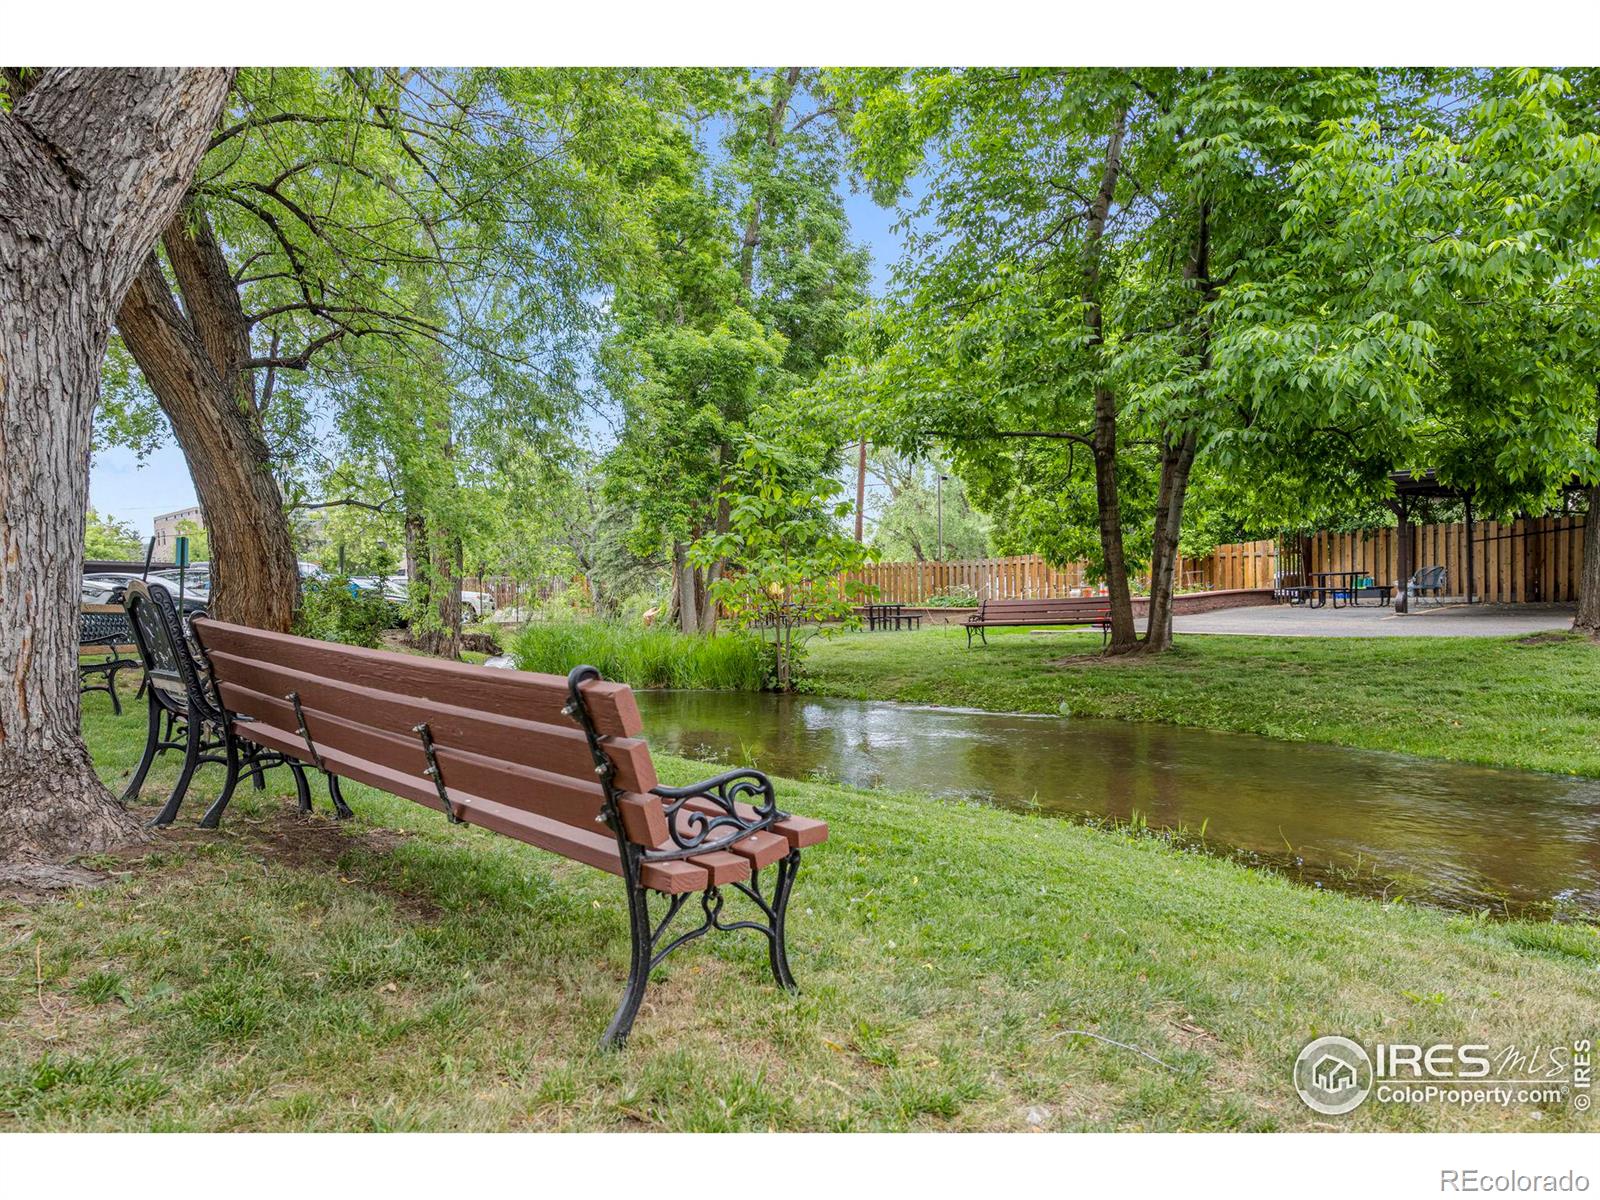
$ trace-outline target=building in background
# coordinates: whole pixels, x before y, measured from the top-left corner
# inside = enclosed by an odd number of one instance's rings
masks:
[[[171,561],[175,552],[175,538],[184,532],[183,526],[191,523],[197,531],[205,530],[203,511],[198,505],[187,508],[156,516],[154,522],[155,549],[154,556],[155,560]]]

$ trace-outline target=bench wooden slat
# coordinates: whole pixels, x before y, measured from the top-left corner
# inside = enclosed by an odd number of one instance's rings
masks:
[[[757,871],[777,862],[788,854],[790,847],[788,840],[782,835],[768,831],[759,831],[747,836],[729,847],[729,852],[738,854],[748,859],[752,868]]]
[[[586,778],[565,775],[437,744],[435,754],[448,790],[489,798],[518,809],[538,813],[558,822],[586,828],[595,826],[604,802],[604,792],[591,767]],[[362,724],[301,705],[307,728],[322,758],[332,750],[417,779],[431,791],[434,785],[423,773],[428,766],[420,738]],[[278,734],[303,761],[311,755],[297,729],[292,703],[227,681],[218,681],[222,700],[230,712],[256,719],[234,724],[241,737],[260,742],[268,729]],[[655,828],[665,829],[664,815],[658,827],[650,822],[648,810],[662,811],[659,797],[639,796],[633,808],[641,810],[642,824],[628,833],[647,835]],[[643,844],[658,845],[658,837]]]
[[[207,651],[219,651],[250,659],[263,660],[312,674],[333,675],[352,684],[405,694],[430,702],[550,724],[579,726],[560,711],[567,703],[567,681],[560,676],[512,670],[487,670],[473,665],[332,643],[321,642],[202,618],[191,623]],[[642,720],[630,688],[625,684],[596,680],[581,685],[586,704],[597,729],[603,734],[631,737],[642,732]]]
[[[614,835],[598,824],[593,831],[451,788],[449,796],[464,821],[618,875],[624,874]],[[332,773],[438,810],[443,810],[430,778],[415,776],[332,748],[318,749]],[[643,864],[640,881],[653,890],[668,893],[696,891],[707,887],[708,873],[704,867],[681,861]],[[235,723],[236,734],[293,755],[304,753],[303,743],[297,736],[272,727]]]
[[[618,804],[623,824],[630,840],[643,846],[661,846],[669,840],[668,825],[663,806],[658,797],[635,794],[623,794],[618,797]]]
[[[447,704],[423,702],[402,695],[215,650],[208,654],[217,680],[281,698],[297,692],[304,709],[334,715],[416,739],[411,732],[418,723],[426,721],[436,745],[592,780],[595,765],[584,733],[565,722],[557,726]],[[616,769],[617,786],[631,792],[648,793],[659,781],[646,743],[638,739],[617,737],[606,740],[606,750]]]
[[[773,832],[782,836],[789,847],[797,849],[819,844],[827,840],[829,831],[825,821],[812,818],[790,815],[771,826]],[[714,815],[723,811],[711,801],[695,797],[686,801],[685,807]],[[754,820],[758,817],[754,807],[739,801],[735,807],[741,819]]]
[[[751,863],[745,856],[726,851],[716,851],[692,857],[689,862],[706,870],[710,883],[720,886],[749,878],[751,871]]]

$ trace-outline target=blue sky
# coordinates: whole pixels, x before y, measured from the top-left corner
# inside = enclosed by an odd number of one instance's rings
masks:
[[[95,454],[90,473],[90,502],[97,511],[131,523],[143,538],[152,535],[154,516],[196,504],[196,496],[183,455],[172,440],[140,462],[130,450],[112,449]],[[900,254],[902,240],[892,227],[897,219],[896,212],[878,207],[867,195],[846,192],[845,202],[855,239],[872,249],[873,293],[883,295],[891,268]]]

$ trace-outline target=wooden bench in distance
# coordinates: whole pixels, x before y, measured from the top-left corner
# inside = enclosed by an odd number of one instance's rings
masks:
[[[992,627],[1066,626],[1091,625],[1100,629],[1104,640],[1110,630],[1109,602],[1104,597],[1079,597],[1040,600],[1022,599],[983,600],[977,613],[969,617],[965,623],[969,650],[975,630],[986,645],[986,629]]]
[[[761,772],[739,768],[683,789],[660,786],[632,691],[627,685],[602,680],[592,667],[577,667],[568,677],[502,670],[310,640],[200,618],[191,623],[227,717],[229,740],[277,751],[336,777],[354,780],[443,812],[452,822],[476,825],[620,876],[627,887],[632,945],[629,982],[602,1044],[619,1045],[632,1028],[651,970],[676,948],[715,929],[755,928],[767,938],[771,969],[781,986],[794,988],[785,942],[786,913],[802,849],[826,840],[827,824],[779,811],[770,781]],[[759,920],[723,920],[724,887],[731,886],[754,903]],[[697,927],[672,935],[672,920],[696,892],[704,917]],[[232,771],[201,825],[215,827],[232,794],[238,771]],[[666,897],[664,914],[651,918],[651,894]],[[761,871],[776,868],[770,892],[763,890]]]
[[[109,695],[115,714],[120,716],[122,711],[116,688],[116,675],[124,669],[139,670],[140,662],[131,656],[137,651],[124,607],[119,604],[86,604],[80,606],[79,670],[80,694],[95,691],[104,691]],[[85,656],[101,656],[85,661]],[[91,682],[92,677],[99,677],[99,682]]]

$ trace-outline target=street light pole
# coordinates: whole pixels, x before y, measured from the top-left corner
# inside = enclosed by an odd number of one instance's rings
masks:
[[[938,474],[936,484],[937,541],[938,545],[937,559],[942,562],[944,554],[942,506],[942,485],[949,477],[944,474]]]

